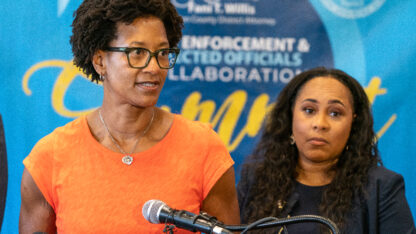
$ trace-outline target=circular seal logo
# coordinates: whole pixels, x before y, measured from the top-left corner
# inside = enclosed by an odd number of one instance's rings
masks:
[[[386,0],[320,0],[323,5],[329,10],[333,13],[341,17],[351,19],[362,18],[366,17],[370,15],[376,11],[384,4]]]

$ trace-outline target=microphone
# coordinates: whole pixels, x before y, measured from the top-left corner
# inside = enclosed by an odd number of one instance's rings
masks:
[[[182,210],[177,210],[173,209],[168,206],[163,202],[158,200],[149,200],[144,204],[142,209],[142,213],[145,219],[151,223],[157,224],[161,224],[165,223],[174,224],[176,227],[188,230],[194,232],[198,231],[210,234],[231,234],[231,232],[227,230],[222,227],[220,222],[215,219],[208,219],[203,216],[194,214],[190,212]]]

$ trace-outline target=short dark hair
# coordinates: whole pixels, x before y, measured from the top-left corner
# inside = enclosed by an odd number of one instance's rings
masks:
[[[87,76],[91,76],[92,81],[99,82],[99,75],[95,70],[92,63],[92,59],[96,51],[103,49],[108,46],[109,43],[116,38],[116,24],[119,22],[129,24],[139,17],[153,16],[159,18],[164,24],[168,39],[169,45],[171,47],[177,46],[182,37],[183,20],[172,3],[168,0],[84,0],[77,10],[74,13],[74,20],[72,24],[72,34],[70,41],[74,58],[74,64],[81,69]]]
[[[243,166],[243,171],[255,171],[254,183],[247,197],[248,204],[243,207],[241,217],[244,222],[251,222],[266,216],[280,216],[280,211],[277,206],[265,206],[266,203],[274,204],[278,201],[287,201],[294,188],[294,182],[297,176],[296,170],[298,149],[290,143],[290,137],[292,130],[293,107],[298,93],[307,82],[317,77],[326,77],[335,79],[345,85],[351,93],[353,109],[355,115],[346,148],[341,154],[334,168],[336,175],[330,185],[325,189],[321,203],[320,210],[322,214],[336,222],[340,228],[344,225],[345,216],[352,207],[353,197],[365,195],[364,188],[367,181],[369,169],[381,162],[375,141],[376,135],[373,129],[373,121],[370,103],[366,94],[359,82],[341,70],[320,67],[300,73],[289,82],[280,93],[274,106],[267,118],[261,138],[252,155]]]

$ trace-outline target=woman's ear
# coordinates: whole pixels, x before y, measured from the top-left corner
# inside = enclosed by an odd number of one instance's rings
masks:
[[[105,73],[105,64],[103,60],[104,60],[104,55],[105,55],[104,51],[100,50],[99,50],[95,52],[92,59],[92,63],[96,72],[100,75],[104,75]]]

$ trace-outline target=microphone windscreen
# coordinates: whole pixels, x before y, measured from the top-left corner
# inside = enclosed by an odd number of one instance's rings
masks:
[[[167,208],[167,206],[164,202],[157,200],[149,200],[144,204],[142,209],[142,213],[145,219],[151,223],[158,224],[160,223],[159,216],[161,209],[166,206]]]

